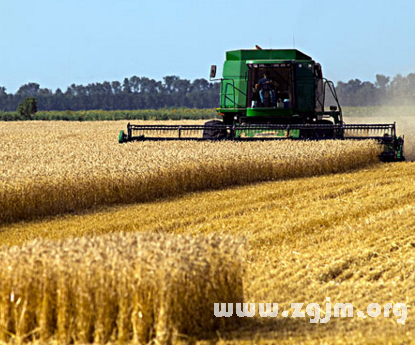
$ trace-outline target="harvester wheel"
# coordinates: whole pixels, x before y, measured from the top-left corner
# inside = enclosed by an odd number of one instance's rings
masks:
[[[226,128],[223,128],[224,123],[222,121],[216,120],[212,120],[210,121],[209,121],[204,124],[203,137],[205,139],[213,139],[211,140],[220,139],[226,139],[228,135]]]
[[[118,140],[120,144],[125,142],[124,139],[125,139],[125,135],[123,130],[121,130],[119,134],[119,138]]]

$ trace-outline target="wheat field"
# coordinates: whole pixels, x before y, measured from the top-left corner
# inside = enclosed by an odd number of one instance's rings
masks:
[[[415,336],[415,325],[412,313],[415,300],[415,263],[414,259],[415,241],[415,163],[382,164],[383,165],[350,173],[263,183],[222,190],[197,193],[175,199],[128,206],[107,207],[88,214],[61,216],[53,219],[7,225],[3,226],[0,233],[0,242],[4,245],[20,245],[39,238],[61,241],[62,239],[88,235],[95,236],[122,231],[129,233],[142,232],[195,235],[243,236],[246,240],[245,251],[246,272],[243,276],[244,301],[252,303],[279,302],[279,308],[289,310],[291,302],[325,304],[326,297],[330,297],[332,303],[352,303],[357,310],[364,310],[369,303],[376,302],[383,306],[387,303],[407,303],[409,316],[404,325],[398,324],[395,317],[385,318],[372,318],[332,319],[326,324],[311,325],[308,319],[281,318],[269,319],[256,318],[247,320],[235,331],[220,332],[221,342],[235,344],[254,343],[293,343],[297,344],[342,343],[352,344],[407,343]]]
[[[117,132],[126,126],[124,122],[78,123],[52,122],[46,125],[42,122],[26,122],[22,123],[1,123],[0,154],[1,172],[0,187],[0,223],[17,221],[88,209],[96,206],[149,201],[164,197],[170,197],[189,192],[267,180],[340,172],[374,164],[380,151],[377,143],[341,141],[331,143],[317,142],[226,142],[137,142],[119,145],[117,141]]]
[[[215,327],[216,333],[203,334],[201,330],[186,335],[180,332],[201,321],[199,313],[184,322],[172,326],[168,332],[146,334],[143,343],[153,337],[157,342],[254,344],[409,343],[415,335],[415,323],[411,314],[415,300],[414,272],[415,224],[415,163],[376,164],[377,146],[367,142],[365,147],[352,146],[326,152],[320,157],[313,154],[315,147],[294,158],[291,168],[278,177],[232,181],[227,188],[203,184],[201,189],[188,189],[186,194],[166,194],[167,198],[144,200],[137,204],[97,203],[86,209],[64,210],[63,214],[16,222],[8,221],[0,225],[1,262],[11,262],[17,270],[8,270],[9,264],[0,269],[4,282],[16,282],[16,287],[28,290],[30,281],[25,276],[32,277],[44,266],[56,280],[58,267],[52,253],[68,246],[65,274],[69,275],[67,287],[79,286],[71,274],[77,273],[85,281],[86,268],[76,269],[89,262],[89,258],[107,251],[123,264],[108,267],[106,260],[94,261],[96,279],[82,287],[90,291],[81,295],[91,299],[94,284],[100,281],[100,273],[109,273],[108,277],[124,277],[123,270],[132,269],[128,262],[140,252],[128,250],[131,239],[141,238],[145,245],[160,236],[183,251],[179,261],[172,261],[187,270],[193,257],[190,248],[183,243],[180,235],[196,246],[194,253],[217,272],[217,277],[206,276],[206,282],[217,280],[219,285],[230,289],[226,298],[252,303],[278,302],[280,310],[289,310],[292,302],[325,304],[328,296],[333,303],[351,302],[360,311],[370,303],[407,303],[409,316],[404,325],[398,324],[394,315],[388,318],[333,318],[326,324],[310,324],[309,318],[244,318],[237,327]],[[27,178],[36,165],[31,163],[25,168],[30,156],[25,154],[23,148],[39,157],[39,144],[55,143],[54,151],[46,151],[39,162],[50,160],[40,176],[55,176],[62,161],[70,163],[67,174],[77,173],[82,181],[82,158],[94,157],[100,163],[90,171],[95,172],[107,163],[107,174],[114,172],[111,158],[105,163],[104,154],[127,160],[126,153],[137,153],[137,147],[109,143],[118,124],[99,123],[103,135],[90,139],[96,124],[92,124],[84,138],[77,128],[52,123],[43,128],[34,123],[25,129],[29,134],[57,130],[48,140],[34,136],[23,144],[19,154],[7,153],[18,162],[3,168],[2,183],[13,176],[19,179]],[[110,312],[117,305],[121,306],[126,300],[110,299],[91,308],[97,315],[92,317],[90,308],[84,319],[89,326],[69,329],[60,334],[52,313],[45,313],[46,307],[53,304],[53,295],[39,293],[37,300],[44,309],[33,306],[31,328],[26,325],[17,334],[11,315],[0,320],[2,340],[7,342],[36,341],[64,342],[59,334],[69,342],[138,341],[131,330],[119,338],[116,320],[121,313]],[[63,144],[59,149],[56,138],[66,138],[64,143],[83,148],[83,154],[63,160],[68,152]],[[212,240],[219,244],[220,250],[209,256],[205,251],[212,247]],[[38,322],[50,316],[53,321],[41,323],[46,331],[40,334]],[[79,256],[79,267],[71,261],[80,251],[92,254]],[[270,159],[269,155],[260,152],[263,147],[254,153],[263,159]],[[186,298],[204,299],[192,290]],[[120,280],[108,278],[102,289]],[[256,173],[265,165],[248,165]],[[1,306],[10,305],[10,292],[3,295],[8,296]],[[93,151],[86,142],[91,139],[97,148]],[[242,279],[243,297],[239,289],[238,277]],[[23,171],[8,172],[19,165]],[[39,267],[30,264],[30,260],[42,263]],[[117,256],[119,246],[127,252]],[[8,135],[19,136],[9,127]],[[340,153],[348,159],[336,161]],[[223,246],[226,242],[231,243],[227,252]],[[192,178],[206,177],[198,172]],[[163,272],[163,259],[157,262]],[[183,285],[179,274],[179,290]],[[201,167],[194,159],[194,167]],[[108,317],[99,317],[108,311]],[[195,274],[203,272],[203,266]],[[155,314],[161,310],[156,306]]]
[[[213,331],[223,329],[240,320],[236,318],[218,319],[211,312],[212,306],[218,299],[243,303],[242,286],[243,267],[239,256],[240,244],[232,238],[178,236],[140,233],[118,234],[69,239],[62,241],[37,240],[18,247],[5,248],[0,253],[0,341],[21,343],[25,341],[43,342],[56,341],[61,344],[84,343],[132,342],[144,344],[153,341],[163,344],[170,343],[173,335],[205,335]]]

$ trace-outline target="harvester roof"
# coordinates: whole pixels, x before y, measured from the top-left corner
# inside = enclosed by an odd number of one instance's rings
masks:
[[[235,60],[233,61],[242,60],[297,60],[312,60],[312,58],[298,50],[294,49],[262,49],[264,50],[256,49],[250,49],[248,50],[235,50],[226,52],[226,60]]]

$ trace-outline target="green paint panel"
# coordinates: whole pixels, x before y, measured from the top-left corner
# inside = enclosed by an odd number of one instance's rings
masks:
[[[275,59],[265,60],[261,59],[263,60],[247,60],[245,61],[249,64],[270,64],[289,63],[293,61],[294,60],[284,59]],[[315,62],[314,61],[304,60],[295,60],[295,63],[305,63],[314,65]]]
[[[267,129],[255,130],[251,129],[249,130],[237,130],[236,134],[235,135],[236,138],[268,138],[299,138],[300,136],[300,130],[297,129],[288,131],[286,130],[275,130]]]
[[[218,108],[216,109],[218,113],[240,113],[246,111],[246,108]]]
[[[267,50],[261,50],[253,49],[251,50],[242,50],[228,51],[226,54],[226,60],[258,60],[262,59],[267,60],[273,59],[288,60],[312,60],[312,58],[298,50],[294,49],[289,49]]]
[[[223,78],[239,78],[239,79],[245,76],[245,74],[248,69],[246,65],[245,61],[226,61],[224,62],[223,73]]]
[[[277,116],[288,117],[293,115],[294,114],[293,109],[287,109],[267,108],[248,108],[247,111],[247,116],[250,117],[262,117]]]
[[[314,111],[315,107],[315,82],[313,70],[313,65],[305,63],[299,63],[296,67],[296,101],[296,107],[301,109]]]
[[[244,61],[225,61],[223,71],[223,76],[221,92],[221,107],[226,108],[246,108],[246,103],[247,81],[244,79],[248,69]]]

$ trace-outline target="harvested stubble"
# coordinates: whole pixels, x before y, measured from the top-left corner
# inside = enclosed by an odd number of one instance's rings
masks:
[[[86,209],[94,206],[147,201],[162,197],[179,195],[188,192],[267,180],[341,172],[369,165],[377,161],[379,150],[377,143],[367,141],[361,142],[339,141],[305,142],[253,142],[249,143],[215,142],[145,142],[120,145],[116,141],[117,130],[124,127],[125,123],[113,122],[87,123],[27,123],[0,123],[0,164],[0,224]]]
[[[87,237],[55,242],[43,240],[30,242],[21,247],[3,247],[0,256],[0,342],[53,341],[64,344],[75,343],[100,343],[133,341],[137,343],[147,343],[153,339],[160,343],[168,343],[179,335],[202,336],[216,330],[221,330],[237,322],[237,318],[215,318],[213,312],[213,304],[222,301],[243,302],[242,281],[243,266],[239,254],[242,242],[230,237],[207,236],[199,237],[150,234],[120,234]]]
[[[274,319],[256,317],[247,319],[235,332],[220,333],[221,339],[231,339],[217,344],[245,345],[249,343],[264,344],[410,344],[415,338],[415,320],[413,316],[415,301],[415,163],[377,164],[372,168],[347,173],[264,183],[192,194],[179,198],[135,205],[123,205],[81,215],[69,215],[38,221],[17,223],[0,227],[0,245],[22,244],[39,237],[58,239],[89,234],[103,234],[120,230],[178,234],[226,234],[246,237],[246,272],[244,276],[244,301],[251,303],[279,302],[279,316]],[[308,318],[281,317],[281,310],[293,311],[290,307],[292,302],[317,303],[325,309],[326,297],[331,297],[332,309],[335,303],[353,303],[355,310],[365,311],[369,303],[378,303],[383,307],[387,303],[405,302],[408,307],[408,318],[404,325],[397,324],[395,316],[371,318],[333,318],[326,324],[311,324]]]

